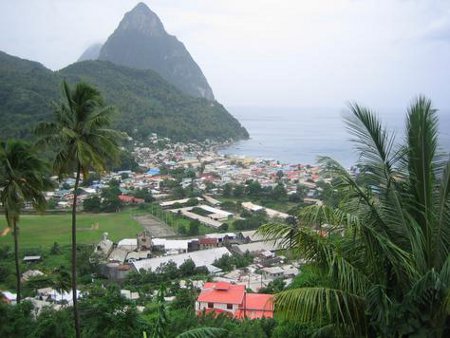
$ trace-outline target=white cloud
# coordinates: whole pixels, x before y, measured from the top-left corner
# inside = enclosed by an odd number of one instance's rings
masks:
[[[401,105],[418,93],[430,94],[438,105],[450,105],[447,82],[450,72],[448,65],[450,50],[447,40],[450,24],[450,3],[446,1],[380,0],[328,0],[307,1],[291,0],[278,1],[272,0],[193,0],[189,1],[155,0],[145,2],[160,16],[168,32],[175,35],[183,42],[204,71],[218,99],[226,105],[243,104],[301,106],[342,106],[348,99],[386,106]],[[32,1],[16,0],[0,4],[0,31],[9,33],[0,35],[0,49],[19,56],[37,60],[54,69],[62,67],[76,60],[89,44],[105,40],[117,25],[124,13],[135,5],[136,1],[111,0],[97,1],[54,1],[46,0]]]

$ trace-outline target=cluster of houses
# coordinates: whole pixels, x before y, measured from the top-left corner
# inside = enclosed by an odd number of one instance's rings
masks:
[[[216,149],[221,145],[214,143],[173,143],[168,140],[164,140],[164,147],[155,151],[155,147],[141,146],[135,146],[133,154],[141,167],[151,168],[146,174],[152,177],[140,178],[151,182],[157,182],[164,179],[170,179],[170,176],[160,174],[159,168],[163,167],[170,169],[182,168],[200,171],[196,178],[186,178],[181,182],[183,189],[191,185],[200,191],[205,191],[208,185],[212,183],[216,187],[210,190],[213,194],[219,192],[220,188],[228,183],[240,184],[250,180],[258,181],[263,186],[274,186],[281,181],[285,186],[289,195],[295,193],[299,184],[303,185],[307,190],[307,202],[316,203],[317,190],[316,181],[323,179],[320,175],[320,167],[300,164],[283,164],[275,160],[255,159],[241,156],[239,157],[220,154]],[[155,197],[164,192],[159,191],[155,183]],[[152,139],[152,143],[157,143],[158,139],[155,134]]]
[[[216,229],[220,229],[231,220],[240,218],[239,216],[220,208],[221,202],[206,194],[201,197],[196,197],[198,204],[193,206],[188,204],[192,201],[188,198],[161,202],[158,204],[163,208],[174,214],[181,215],[188,219],[195,220],[208,227]],[[264,211],[269,218],[284,220],[291,216],[289,214],[255,204],[251,202],[242,202],[241,205],[243,209],[253,212]],[[205,204],[206,201],[209,205]]]
[[[140,166],[145,171],[139,173],[128,170],[110,173],[86,187],[80,187],[78,202],[81,206],[84,199],[99,193],[103,188],[108,187],[108,182],[112,179],[119,180],[121,193],[118,198],[123,202],[129,204],[135,204],[144,203],[143,199],[133,197],[130,191],[138,189],[148,189],[156,200],[162,200],[168,197],[170,191],[161,182],[175,179],[169,174],[162,174],[161,168],[170,169],[182,168],[186,170],[194,170],[197,174],[192,178],[184,178],[180,183],[183,188],[191,186],[198,191],[203,192],[208,190],[210,194],[217,194],[226,183],[241,184],[249,180],[256,180],[263,186],[274,186],[279,182],[283,182],[288,194],[294,194],[299,184],[303,185],[307,190],[306,202],[317,203],[318,189],[316,183],[320,178],[320,167],[300,164],[287,165],[274,160],[253,159],[245,157],[236,157],[219,154],[216,149],[220,144],[212,143],[173,143],[164,138],[164,147],[156,151],[154,147],[138,146],[134,148],[133,154]],[[47,198],[54,200],[56,208],[69,208],[73,197],[74,178],[67,178],[55,191],[47,193]],[[156,143],[162,141],[155,136],[149,141]]]
[[[238,233],[222,233],[208,234],[200,238],[182,239],[152,238],[147,234],[143,233],[138,235],[136,239],[124,239],[112,245],[106,237],[101,241],[95,251],[95,255],[105,246],[105,240],[110,249],[110,255],[105,257],[105,267],[112,264],[126,272],[133,271],[139,272],[148,271],[158,272],[158,268],[162,265],[172,262],[178,267],[188,260],[192,260],[196,267],[205,267],[209,273],[212,281],[197,285],[201,290],[194,307],[198,314],[206,313],[223,314],[239,319],[273,318],[273,295],[257,293],[276,279],[283,279],[286,285],[300,272],[300,262],[288,263],[283,256],[278,256],[277,252],[281,249],[274,241],[266,241],[255,231],[247,231]],[[215,261],[226,255],[249,254],[254,257],[253,263],[246,267],[228,272],[224,272],[218,267],[214,265]],[[116,250],[127,251],[128,255],[121,255],[126,258],[119,265],[117,260],[118,254],[111,255]],[[144,256],[125,261],[129,254],[139,252],[148,253],[149,257]],[[118,280],[127,276],[109,271],[108,277]],[[140,242],[139,238],[145,238],[144,245]]]
[[[300,263],[296,262],[289,264],[284,257],[276,254],[283,248],[273,240],[266,240],[255,231],[245,231],[236,233],[212,233],[196,238],[173,239],[169,238],[153,238],[145,231],[133,238],[123,239],[116,243],[108,239],[106,234],[95,248],[92,257],[99,263],[101,273],[112,280],[119,281],[124,280],[129,272],[156,271],[161,266],[173,261],[178,268],[187,260],[192,260],[196,267],[205,267],[214,281],[220,281],[244,286],[256,292],[274,280],[280,278],[288,285],[299,272]],[[213,264],[225,255],[239,255],[250,254],[253,258],[253,263],[243,269],[235,269],[230,272],[225,272]]]
[[[299,164],[287,165],[271,160],[261,160],[220,155],[216,150],[218,143],[173,143],[167,139],[161,140],[154,134],[150,141],[152,146],[136,146],[133,155],[144,172],[121,171],[108,174],[90,185],[79,189],[79,203],[107,187],[110,180],[114,179],[120,182],[120,200],[127,204],[144,204],[144,199],[133,197],[130,191],[147,188],[165,211],[198,221],[217,232],[195,238],[158,238],[145,231],[132,238],[125,238],[114,244],[105,233],[94,249],[91,258],[92,262],[99,263],[101,274],[115,281],[123,281],[130,272],[155,271],[162,265],[173,261],[178,267],[188,260],[192,260],[196,266],[206,268],[212,281],[198,286],[202,289],[195,305],[196,313],[211,312],[228,314],[236,318],[273,318],[273,302],[272,295],[246,292],[250,290],[257,292],[277,279],[283,279],[286,285],[300,272],[301,262],[288,262],[285,257],[279,255],[280,246],[273,240],[266,241],[255,231],[221,233],[222,226],[237,216],[220,208],[220,202],[213,197],[226,183],[241,184],[249,180],[256,180],[263,186],[273,186],[282,181],[289,195],[295,193],[300,183],[308,189],[306,201],[318,204],[316,182],[320,180],[319,167]],[[175,178],[163,173],[163,169],[193,169],[196,173],[195,177],[182,179],[181,184],[183,188],[190,186],[204,193],[193,206],[191,199],[167,200],[170,191],[161,183]],[[236,268],[226,273],[213,264],[225,255],[243,255],[250,254],[254,261],[246,268]],[[71,301],[69,296],[50,288],[41,289],[32,301],[39,307],[50,302],[56,307]],[[56,191],[49,193],[47,197],[53,199],[60,208],[69,207],[73,198],[73,179],[69,178]],[[265,211],[269,218],[287,219],[289,214],[244,201],[241,207],[251,212]],[[124,297],[136,299],[138,294],[123,290]],[[4,293],[4,297],[14,298],[12,294]]]

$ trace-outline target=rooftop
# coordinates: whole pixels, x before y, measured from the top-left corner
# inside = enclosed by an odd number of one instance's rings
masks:
[[[208,302],[226,304],[242,304],[245,292],[245,285],[234,285],[229,283],[223,282],[213,283],[215,282],[207,282],[204,286],[197,300],[199,302]]]
[[[172,261],[178,266],[179,266],[189,259],[192,259],[197,267],[205,266],[207,267],[211,265],[216,259],[221,258],[224,254],[231,255],[228,249],[223,247],[203,250],[176,255],[158,257],[137,261],[132,263],[134,267],[139,272],[141,269],[154,271],[162,264]]]

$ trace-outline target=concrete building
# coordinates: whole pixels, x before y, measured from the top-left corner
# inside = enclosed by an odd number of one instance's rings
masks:
[[[244,285],[236,285],[225,282],[209,282],[204,284],[201,292],[196,302],[195,307],[197,314],[202,314],[202,312],[219,314],[224,313],[236,318],[243,319],[273,318],[273,306],[272,295],[264,294],[248,294]]]
[[[191,259],[195,263],[196,267],[206,267],[211,273],[218,271],[217,268],[212,265],[216,259],[220,258],[224,255],[231,255],[230,251],[224,247],[215,248],[207,250],[203,250],[176,255],[156,257],[148,259],[137,261],[132,263],[134,270],[138,272],[142,270],[150,271],[149,270],[155,271],[160,265],[173,261],[178,267],[186,261],[186,260]]]
[[[270,279],[272,280],[285,277],[284,276],[284,271],[282,268],[278,267],[268,267],[261,269],[264,277],[266,279]]]

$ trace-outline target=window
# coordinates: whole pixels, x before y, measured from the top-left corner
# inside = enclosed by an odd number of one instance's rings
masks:
[[[228,310],[232,310],[233,306],[232,304],[227,304],[227,308]]]
[[[214,304],[212,303],[208,303],[208,308],[213,308],[214,306]]]

